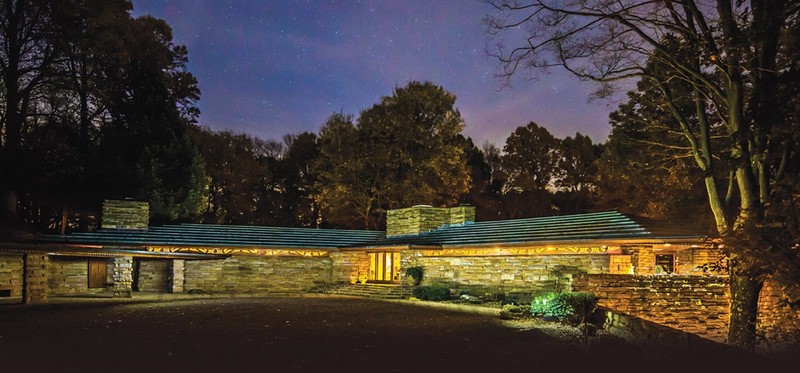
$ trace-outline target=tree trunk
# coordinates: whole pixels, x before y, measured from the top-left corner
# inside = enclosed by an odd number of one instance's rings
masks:
[[[754,269],[750,268],[748,264],[738,263],[732,257],[731,264],[730,284],[731,306],[730,308],[731,312],[728,334],[728,344],[742,348],[748,351],[754,351],[756,338],[756,328],[758,313],[758,301],[760,292],[763,286],[763,280],[761,280]]]

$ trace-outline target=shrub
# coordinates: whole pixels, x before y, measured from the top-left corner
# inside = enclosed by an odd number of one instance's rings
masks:
[[[450,298],[450,289],[446,287],[438,286],[419,286],[413,289],[413,296],[419,299],[424,300],[438,301],[447,300]]]
[[[521,319],[530,316],[529,310],[527,307],[523,306],[508,304],[504,304],[506,305],[502,305],[500,313],[500,318],[506,320]]]
[[[420,284],[422,280],[423,274],[423,268],[419,266],[415,266],[407,268],[406,272],[406,276],[412,278],[415,286]]]
[[[545,293],[535,298],[531,303],[531,313],[535,316],[552,317],[560,321],[574,326],[584,323],[595,310],[597,306],[598,298],[596,295],[583,292],[570,292],[568,293]]]

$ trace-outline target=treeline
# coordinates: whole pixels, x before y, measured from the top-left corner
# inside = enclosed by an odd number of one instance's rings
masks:
[[[287,134],[279,142],[227,131],[215,132],[197,125],[199,91],[196,79],[186,69],[187,49],[172,42],[171,28],[163,21],[148,16],[132,18],[130,1],[80,0],[54,2],[37,0],[5,0],[0,8],[0,29],[2,88],[0,95],[0,188],[4,219],[39,231],[60,232],[95,229],[102,199],[127,198],[150,201],[153,224],[181,222],[384,229],[386,210],[421,204],[448,206],[464,203],[477,206],[478,220],[493,220],[614,209],[659,218],[677,218],[708,222],[700,203],[703,191],[681,157],[667,157],[653,163],[647,140],[664,134],[636,126],[651,112],[630,110],[643,105],[632,101],[611,116],[614,129],[608,143],[599,145],[579,133],[561,140],[534,122],[515,129],[502,148],[489,144],[476,145],[462,134],[465,124],[455,104],[456,96],[431,82],[410,82],[357,115],[333,113],[317,133]]]

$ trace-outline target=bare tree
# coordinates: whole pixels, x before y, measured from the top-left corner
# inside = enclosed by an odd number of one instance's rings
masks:
[[[580,78],[599,82],[601,95],[616,81],[632,78],[649,80],[659,89],[669,110],[676,119],[698,167],[703,171],[709,206],[714,216],[717,230],[730,248],[732,301],[728,343],[750,349],[754,348],[758,298],[765,276],[773,275],[791,279],[796,283],[799,277],[798,254],[797,189],[788,191],[777,186],[796,185],[797,151],[793,148],[798,125],[791,115],[781,115],[775,97],[780,76],[798,68],[789,63],[797,53],[791,48],[781,48],[781,38],[797,28],[798,5],[782,0],[708,0],[704,1],[682,0],[579,0],[541,1],[489,0],[495,11],[486,18],[489,33],[497,43],[490,53],[501,61],[501,77],[509,78],[523,71],[533,72],[552,67],[564,68]],[[681,112],[674,104],[670,83],[675,79],[690,85],[695,110],[690,113]],[[718,167],[730,167],[739,205],[726,205],[719,192]],[[722,127],[727,146],[722,150],[712,147],[710,135],[716,122]],[[778,132],[775,127],[793,126],[794,131]]]

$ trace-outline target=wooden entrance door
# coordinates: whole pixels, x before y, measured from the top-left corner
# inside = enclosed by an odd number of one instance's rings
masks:
[[[369,253],[370,265],[368,280],[372,282],[386,283],[399,282],[400,252],[376,252],[374,253]]]
[[[100,258],[90,258],[88,266],[88,288],[105,288],[107,280],[108,260]]]

